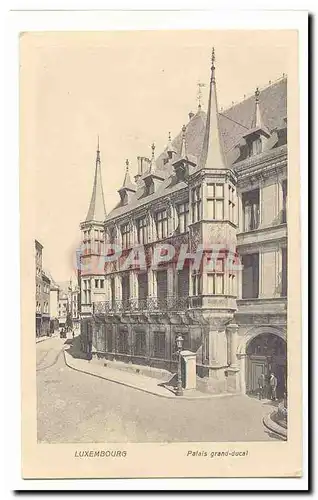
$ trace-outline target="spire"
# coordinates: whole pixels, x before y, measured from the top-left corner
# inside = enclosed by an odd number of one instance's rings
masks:
[[[252,120],[251,129],[257,129],[262,130],[267,132],[268,130],[267,129],[264,125],[261,114],[259,100],[260,102],[260,92],[258,87],[257,86],[255,93],[255,108],[254,115]]]
[[[94,181],[92,195],[90,204],[86,219],[87,223],[89,221],[104,222],[106,215],[104,196],[102,183],[101,168],[100,152],[99,147],[99,135],[98,137],[97,150]]]
[[[207,113],[205,134],[204,138],[202,151],[199,166],[200,168],[215,169],[226,169],[226,164],[222,144],[221,136],[220,132],[217,99],[215,73],[215,52],[213,47],[211,61],[211,73],[209,97]]]
[[[182,130],[182,139],[181,143],[180,158],[185,159],[187,158],[186,147],[186,127],[187,126],[183,125]]]
[[[260,92],[258,87],[257,86],[255,93],[255,105],[254,112],[251,124],[251,127],[245,135],[243,136],[245,139],[256,135],[263,135],[266,137],[270,137],[270,133],[267,127],[264,125],[260,109]]]
[[[155,157],[155,145],[153,142],[151,146],[152,152],[150,164],[149,170],[148,174],[154,174],[156,166]]]
[[[125,190],[136,191],[135,187],[132,182],[130,177],[129,168],[129,161],[127,158],[125,164],[126,165],[125,174],[123,184],[120,190]]]
[[[173,147],[171,138],[171,134],[170,131],[168,135],[168,139],[167,152],[170,159],[171,159],[174,153],[176,153],[176,149]]]

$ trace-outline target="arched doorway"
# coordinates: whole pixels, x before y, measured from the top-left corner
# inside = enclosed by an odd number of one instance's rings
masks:
[[[272,333],[263,333],[254,337],[248,344],[246,352],[247,356],[246,371],[246,393],[252,395],[256,395],[258,391],[258,379],[263,372],[268,384],[270,374],[274,373],[277,378],[277,397],[282,398],[286,390],[287,374],[287,361],[286,342],[280,337]]]

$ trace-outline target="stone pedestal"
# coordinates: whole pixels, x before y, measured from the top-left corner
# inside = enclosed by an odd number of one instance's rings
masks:
[[[187,350],[181,351],[182,371],[182,384],[184,389],[187,390],[196,389],[196,354]]]

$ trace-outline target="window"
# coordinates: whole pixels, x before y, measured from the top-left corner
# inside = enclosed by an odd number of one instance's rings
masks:
[[[123,276],[122,277],[122,299],[124,303],[127,303],[129,301],[130,295],[130,279],[129,275],[125,275]]]
[[[187,297],[189,294],[189,269],[187,268],[181,269],[183,270],[178,271],[177,278],[177,296],[180,297]]]
[[[113,348],[113,343],[112,326],[110,325],[106,325],[106,336],[107,350],[108,352],[112,352]]]
[[[214,266],[213,271],[207,274],[207,286],[208,294],[213,295],[224,295],[224,259],[217,259]]]
[[[198,186],[197,187],[192,189],[191,192],[191,197],[192,201],[191,205],[192,209],[192,222],[196,222],[200,220],[201,218],[201,188],[202,187]]]
[[[224,184],[207,184],[207,213],[208,219],[215,220],[224,220]]]
[[[200,274],[197,273],[192,275],[192,292],[194,296],[196,295],[200,295],[202,292],[202,283],[201,274]]]
[[[144,332],[140,332],[135,334],[135,344],[134,353],[135,355],[144,356],[146,355],[146,336]]]
[[[282,270],[281,289],[281,294],[283,297],[287,297],[287,293],[288,289],[287,285],[288,271],[287,273],[288,267],[287,247],[281,249],[282,255]]]
[[[143,244],[147,243],[148,242],[147,219],[146,217],[142,217],[144,218],[137,219],[137,233],[138,243]]]
[[[95,288],[99,288],[99,280],[97,279],[95,279]]]
[[[166,343],[165,338],[165,333],[163,332],[155,332],[154,335],[154,357],[157,358],[165,358],[165,347]]]
[[[248,143],[248,156],[250,157],[261,153],[262,151],[262,141],[260,137],[256,138],[258,139],[250,140]]]
[[[122,242],[123,249],[124,249],[130,248],[130,228],[129,223],[127,223],[121,226]]]
[[[157,282],[157,298],[160,299],[165,299],[167,296],[167,271],[163,270],[165,271],[158,271],[156,272]]]
[[[121,353],[128,353],[129,349],[128,342],[128,332],[125,330],[121,330],[119,331],[118,340],[118,352]]]
[[[148,294],[148,277],[147,273],[141,273],[139,274],[138,275],[138,294],[139,300],[143,300],[147,298]]]
[[[84,304],[91,304],[91,285],[90,280],[83,280],[83,294]],[[64,304],[64,308],[66,308],[66,304]]]
[[[258,298],[259,294],[259,253],[243,255],[242,258],[243,269],[242,278],[242,298]]]
[[[229,193],[228,197],[229,209],[228,215],[229,219],[232,223],[236,224],[235,207],[235,191],[234,187],[229,184],[228,187]]]
[[[244,218],[244,231],[249,231],[257,229],[259,227],[260,217],[259,189],[255,189],[255,190],[243,193],[242,197],[242,201]]]
[[[104,286],[104,279],[101,279],[100,282],[100,288],[102,288],[103,290]]]
[[[178,224],[178,232],[181,233],[186,232],[188,228],[189,218],[189,204],[190,203],[187,202],[180,204],[177,206]]]
[[[168,233],[168,223],[167,210],[166,209],[160,211],[156,213],[155,218],[157,237],[159,239],[163,239],[167,237]]]
[[[115,279],[113,278],[111,278],[110,283],[111,301],[111,307],[114,308],[115,306],[116,295],[115,292]]]
[[[117,235],[117,230],[115,226],[114,226],[109,229],[109,243],[112,244],[116,243]]]
[[[282,199],[283,197],[282,203],[283,207],[282,208],[282,218],[281,222],[284,223],[288,222],[287,221],[287,180],[283,180],[282,185]]]
[[[98,254],[100,254],[102,249],[103,237],[103,231],[102,231],[95,229],[94,232],[94,244],[95,252]]]

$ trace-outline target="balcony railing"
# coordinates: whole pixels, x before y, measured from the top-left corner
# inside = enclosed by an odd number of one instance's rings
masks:
[[[131,299],[111,301],[101,302],[95,302],[93,306],[93,310],[95,314],[121,313],[146,312],[175,311],[184,310],[188,308],[189,304],[189,300],[188,296],[181,297],[169,296],[167,297],[150,297],[142,299]]]

